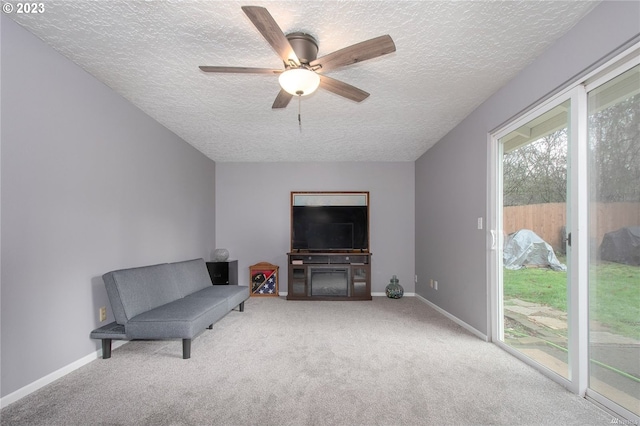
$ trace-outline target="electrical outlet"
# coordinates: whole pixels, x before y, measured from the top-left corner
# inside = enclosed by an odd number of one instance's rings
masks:
[[[414,278],[414,282],[417,283],[418,283],[418,275],[416,274]]]
[[[106,320],[107,318],[107,314],[106,307],[101,307],[99,310],[99,321],[102,322]]]
[[[434,286],[435,290],[438,290],[438,281],[436,280],[434,280]]]
[[[433,288],[434,286],[434,280],[432,279],[430,279],[430,287]]]

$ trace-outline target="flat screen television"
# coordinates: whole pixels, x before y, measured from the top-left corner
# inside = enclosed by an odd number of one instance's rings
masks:
[[[292,250],[325,251],[350,251],[357,250],[368,251],[368,219],[367,206],[292,206]]]
[[[354,240],[353,223],[310,223],[307,229],[307,245],[309,250],[353,250]]]

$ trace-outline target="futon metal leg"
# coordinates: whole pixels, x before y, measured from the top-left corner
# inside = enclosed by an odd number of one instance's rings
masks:
[[[112,339],[102,339],[102,357],[103,359],[107,359],[111,357],[111,349]]]
[[[244,301],[240,303],[239,306],[239,310],[240,312],[244,312]]]
[[[191,339],[182,339],[183,349],[183,359],[189,359],[191,354]]]

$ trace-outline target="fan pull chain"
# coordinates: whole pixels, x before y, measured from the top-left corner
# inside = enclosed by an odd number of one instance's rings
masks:
[[[303,92],[299,91],[297,92],[296,92],[298,96],[298,115],[299,129],[300,133],[302,131],[301,122],[301,97]]]

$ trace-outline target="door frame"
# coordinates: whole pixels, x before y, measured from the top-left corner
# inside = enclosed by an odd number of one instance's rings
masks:
[[[583,75],[545,100],[538,103],[489,133],[487,139],[487,245],[487,320],[488,340],[562,385],[574,393],[592,400],[628,419],[637,421],[639,417],[589,388],[589,274],[589,220],[587,212],[589,199],[588,172],[588,123],[587,96],[589,91],[628,69],[640,64],[640,42],[636,41],[632,45]],[[503,317],[502,271],[502,259],[503,239],[501,233],[502,209],[502,148],[499,139],[548,109],[567,100],[571,99],[568,169],[569,184],[567,202],[570,207],[567,219],[567,232],[571,232],[572,239],[567,258],[569,265],[567,309],[569,333],[569,381],[505,344],[500,339],[504,336]]]
[[[568,346],[569,356],[569,379],[561,376],[552,370],[504,343],[504,312],[502,287],[503,275],[502,253],[504,242],[502,223],[503,198],[502,193],[502,168],[503,146],[500,139],[548,111],[570,100],[570,113],[568,118],[567,165],[568,169],[567,180],[567,233],[572,232],[572,248],[579,244],[574,235],[578,234],[577,229],[573,224],[577,223],[578,209],[569,207],[574,206],[581,189],[578,185],[585,186],[579,179],[578,172],[586,173],[586,144],[583,166],[575,165],[574,154],[579,149],[581,132],[572,130],[579,124],[577,119],[579,112],[576,107],[579,102],[580,92],[584,92],[584,86],[577,86],[561,92],[534,107],[508,124],[489,135],[490,153],[489,187],[490,211],[488,215],[491,240],[488,269],[491,299],[490,313],[491,311],[491,341],[519,359],[540,370],[546,375],[574,392],[580,394],[576,379],[581,363],[577,356],[581,347],[587,347],[580,332],[576,333],[572,327],[579,327],[581,315],[584,311],[578,305],[580,298],[579,284],[580,272],[574,273],[572,265],[577,265],[575,257],[577,251],[567,247],[568,274],[567,279],[567,317],[569,332]],[[588,241],[587,237],[581,240]]]

